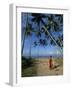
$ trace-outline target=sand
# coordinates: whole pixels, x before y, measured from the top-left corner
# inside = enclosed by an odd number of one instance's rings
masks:
[[[37,76],[44,76],[48,75],[46,76],[51,75],[49,76],[54,75],[63,75],[63,62],[61,64],[59,60],[55,59],[53,59],[53,68],[51,70],[49,67],[49,62],[48,64],[49,60],[50,59],[44,58],[38,58],[40,59],[36,60],[35,64],[37,71]],[[64,61],[62,59],[60,60]]]

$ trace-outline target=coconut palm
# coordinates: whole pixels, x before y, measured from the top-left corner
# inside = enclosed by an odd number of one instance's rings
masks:
[[[60,27],[63,25],[63,18],[62,17],[64,16],[60,15],[53,15],[55,14],[51,15],[53,14],[47,15],[40,14],[34,13],[36,14],[32,14],[33,18],[32,21],[37,23],[37,24],[39,28],[39,29],[40,30],[36,31],[38,39],[40,37],[41,37],[43,31],[44,34],[45,32],[45,37],[47,37],[47,40],[46,38],[42,39],[40,38],[39,42],[40,42],[41,45],[47,45],[48,37],[51,37],[49,38],[51,42],[51,44],[55,44],[56,46],[60,47],[61,50],[63,46],[63,41],[62,43],[63,39],[62,36],[64,35],[58,35],[60,36],[55,39],[55,37],[51,34],[54,32],[58,32],[62,30]],[[46,18],[47,19],[47,23],[45,23],[43,19]],[[43,27],[41,27],[42,24]],[[35,41],[35,43],[36,43],[36,42]]]
[[[35,34],[38,39],[38,41],[36,40],[35,39],[34,44],[35,46],[39,45],[46,46],[48,44],[48,40],[50,40],[50,44],[55,45],[58,47],[60,47],[61,52],[62,51],[63,43],[63,35],[59,35],[56,39],[55,36],[54,37],[52,33],[55,32],[56,32],[56,33],[61,31],[62,29],[61,28],[63,24],[63,15],[47,14],[49,15],[44,14],[34,13],[31,14],[32,18],[32,22],[33,22],[37,24],[37,28],[34,29],[36,30],[32,30],[32,24],[29,23],[28,18],[28,13],[27,16],[26,25],[26,29],[24,33],[23,43],[22,48],[22,53],[23,55],[24,45],[25,37],[31,36],[30,37],[31,39],[32,33],[32,32],[35,33]],[[31,55],[31,45],[30,47],[30,57]],[[44,33],[45,35],[44,39],[43,37],[42,39]],[[46,19],[46,22],[43,20]]]
[[[26,16],[27,17],[26,22],[26,26],[23,31],[24,31],[23,34],[23,41],[21,53],[23,56],[23,52],[24,48],[25,39],[29,37],[31,38],[32,33],[31,35],[32,31],[31,28],[32,30],[32,28],[28,20],[28,12]],[[31,51],[30,50],[30,52],[31,52]]]

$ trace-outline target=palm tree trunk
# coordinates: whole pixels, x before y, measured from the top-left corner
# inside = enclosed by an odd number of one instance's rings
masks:
[[[29,53],[31,59],[31,54],[32,42],[32,37],[30,37],[31,41],[30,39],[30,48]]]
[[[39,27],[39,32],[41,29],[41,22],[40,20],[38,27]],[[39,56],[39,46],[38,48],[38,58]]]
[[[22,48],[21,53],[23,57],[23,55],[24,46],[25,40],[25,32],[27,31],[23,32],[24,34],[23,35],[23,39]]]
[[[56,46],[60,47],[59,46],[55,40],[46,28],[44,25],[43,27],[45,31],[46,33],[47,31],[47,33],[54,42],[56,45]],[[60,48],[60,52],[62,53],[62,48]]]
[[[24,45],[25,41],[26,29],[23,35],[23,41],[21,53],[23,56]],[[28,20],[28,13],[27,15],[26,26],[27,28]]]

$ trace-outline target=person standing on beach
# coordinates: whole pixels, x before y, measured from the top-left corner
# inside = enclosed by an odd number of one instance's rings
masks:
[[[50,56],[49,61],[49,69],[52,69],[53,65],[52,56]]]

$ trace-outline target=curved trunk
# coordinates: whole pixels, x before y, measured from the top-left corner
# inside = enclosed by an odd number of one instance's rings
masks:
[[[59,46],[55,40],[46,28],[44,25],[43,27],[45,31],[46,32],[47,32],[50,37],[54,42],[56,45],[56,46],[60,47]],[[60,52],[62,53],[62,48],[60,48]]]
[[[56,46],[60,47],[59,46],[56,41],[49,32],[46,28],[47,27],[43,26],[44,30],[47,32],[50,37],[54,42],[56,45]],[[63,46],[62,41],[61,43],[59,39],[59,41],[60,45]],[[62,48],[60,48],[60,52],[62,52]],[[42,22],[45,26],[45,24],[42,19]]]

